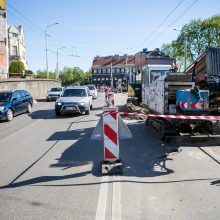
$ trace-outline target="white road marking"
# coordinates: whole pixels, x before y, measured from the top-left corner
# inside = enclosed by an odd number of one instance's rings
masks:
[[[121,220],[121,189],[120,176],[113,176],[113,189],[112,194],[113,192],[112,199],[112,220]]]
[[[106,208],[107,201],[108,187],[108,183],[109,177],[107,176],[102,176],[101,183],[101,185],[99,195],[97,208],[96,212],[96,216],[95,220],[105,220]]]

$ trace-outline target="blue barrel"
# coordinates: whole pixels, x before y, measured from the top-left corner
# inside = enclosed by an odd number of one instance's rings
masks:
[[[181,111],[188,112],[198,112],[207,111],[209,107],[209,91],[207,90],[199,90],[199,92],[197,93],[190,89],[185,89],[187,90],[177,90],[176,93],[176,104],[180,109]]]

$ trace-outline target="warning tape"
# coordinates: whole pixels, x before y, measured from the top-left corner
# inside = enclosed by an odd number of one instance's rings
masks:
[[[135,113],[123,112],[119,112],[120,115],[128,115],[139,116],[150,117],[148,116],[152,117],[156,117],[172,119],[186,119],[203,120],[220,120],[220,116],[200,116],[184,115],[170,115],[154,114],[145,114],[134,112]]]

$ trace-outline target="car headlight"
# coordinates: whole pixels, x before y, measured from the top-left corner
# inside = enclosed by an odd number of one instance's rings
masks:
[[[83,102],[78,103],[81,105],[85,105],[87,103]]]
[[[62,104],[62,102],[57,102],[56,104],[59,106],[63,105]]]
[[[3,111],[4,110],[4,106],[0,106],[0,111]]]

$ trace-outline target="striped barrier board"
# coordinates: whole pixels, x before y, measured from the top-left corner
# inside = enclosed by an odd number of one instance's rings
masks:
[[[119,146],[118,127],[118,117],[119,113],[116,107],[111,107],[113,108],[104,108],[103,115],[103,126],[104,146],[104,160],[106,161],[117,160],[119,157]]]
[[[152,117],[156,117],[172,119],[189,119],[200,120],[204,120],[219,121],[220,120],[220,116],[198,116],[194,115],[196,116],[188,115],[171,115],[155,114],[143,114],[135,112],[134,113],[124,112],[119,112],[120,115],[128,115],[139,116],[150,117],[148,116]]]

